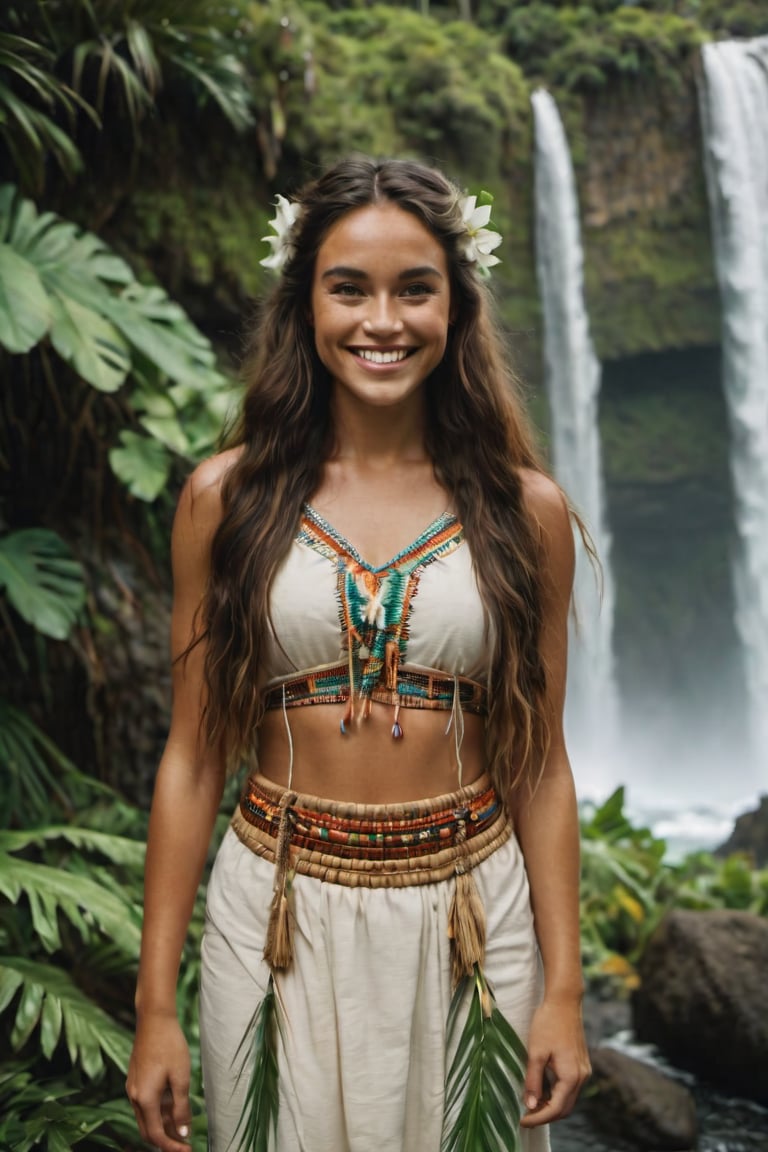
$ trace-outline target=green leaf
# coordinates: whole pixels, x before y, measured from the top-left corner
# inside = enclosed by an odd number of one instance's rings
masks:
[[[47,1001],[53,1001],[55,1006],[48,1010],[48,1021],[61,1017],[60,1034],[63,1034],[72,1064],[80,1066],[89,1078],[93,1079],[103,1073],[105,1055],[123,1072],[127,1070],[132,1044],[132,1035],[85,995],[74,983],[69,974],[54,966],[18,957],[0,957],[0,988],[6,979],[17,980],[22,992],[17,1009],[11,1040],[14,1051],[22,1048],[42,1019],[43,1009]],[[46,1043],[51,1042],[52,1032],[50,1024]]]
[[[520,1145],[520,1095],[527,1056],[523,1044],[497,1007],[492,992],[479,966],[475,964],[474,975],[462,978],[455,990],[449,1013],[447,1032],[449,1049],[454,1044],[459,1020],[468,996],[469,1002],[464,1023],[446,1079],[445,1104],[441,1152],[518,1152]]]
[[[239,1137],[237,1152],[268,1152],[270,1145],[270,1133],[276,1133],[279,1107],[277,1050],[278,1012],[274,981],[271,974],[264,998],[258,1006],[238,1050],[244,1052],[240,1075],[248,1075],[248,1087],[244,1104],[235,1135]],[[249,1060],[251,1065],[249,1074],[247,1067]]]
[[[130,369],[131,362],[127,345],[113,325],[91,309],[83,306],[72,298],[55,295],[50,300],[53,321],[51,329],[51,341],[55,349],[64,360],[71,363],[82,378],[98,390],[104,392],[114,392],[121,387]]]
[[[51,313],[49,299],[37,272],[31,264],[6,244],[0,244],[0,343],[12,354],[27,353],[44,338],[51,324]]]
[[[0,831],[0,851],[15,853],[31,846],[38,846],[63,841],[79,849],[100,854],[113,863],[143,871],[146,852],[145,842],[89,828],[70,825],[48,825],[40,828]]]
[[[0,537],[0,590],[4,589],[13,608],[30,624],[45,635],[60,640],[67,638],[85,602],[85,587],[81,568],[59,536],[47,529],[23,529]]]
[[[34,928],[44,948],[51,953],[61,945],[58,921],[60,911],[71,922],[84,939],[88,939],[95,925],[130,957],[138,958],[140,942],[140,912],[125,896],[119,896],[88,876],[75,874],[44,864],[18,858],[1,850],[8,833],[0,833],[0,892],[12,903],[17,903],[22,893],[28,898]]]
[[[169,477],[171,460],[166,448],[159,442],[137,434],[129,430],[125,430],[120,433],[121,447],[113,448],[109,454],[109,461],[113,471],[126,485],[131,493],[138,498],[149,502],[155,499],[166,485]]]

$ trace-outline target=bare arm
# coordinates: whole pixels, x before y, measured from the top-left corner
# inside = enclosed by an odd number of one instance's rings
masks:
[[[561,493],[548,478],[527,472],[525,486],[527,505],[540,527],[541,552],[545,578],[541,648],[547,675],[547,716],[552,740],[538,787],[532,797],[522,788],[514,803],[517,834],[526,860],[536,932],[544,965],[545,985],[544,998],[534,1017],[529,1038],[529,1060],[525,1086],[525,1102],[529,1110],[522,1122],[526,1128],[547,1123],[569,1113],[590,1070],[581,1017],[583,986],[580,957],[579,908],[579,831],[575,789],[564,741],[563,724],[567,655],[567,625],[574,571],[574,543],[569,514]],[[552,1081],[551,1099],[545,1100],[544,1070]]]
[[[190,1068],[189,1053],[176,1014],[176,988],[180,959],[224,784],[225,768],[222,755],[206,745],[199,728],[204,696],[203,673],[204,646],[200,643],[180,659],[194,635],[195,618],[208,578],[211,541],[220,517],[219,481],[222,469],[220,456],[197,469],[182,492],[174,523],[172,542],[174,589],[171,644],[173,660],[173,708],[170,732],[157,774],[149,827],[145,877],[144,925],[136,1000],[137,1032],[126,1085],[142,1137],[165,1152],[186,1152],[190,1120],[188,1093]]]

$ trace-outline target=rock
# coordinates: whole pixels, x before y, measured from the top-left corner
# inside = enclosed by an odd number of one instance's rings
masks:
[[[747,812],[738,817],[733,830],[727,841],[715,850],[714,855],[722,858],[736,852],[743,852],[752,857],[755,867],[762,868],[768,867],[768,795],[763,795],[760,800],[760,805],[756,810]]]
[[[633,998],[633,1022],[638,1040],[655,1044],[673,1064],[690,1071],[728,1093],[768,1105],[768,920],[740,911],[677,911],[668,913],[648,943],[639,965],[641,984]]]
[[[588,1106],[593,1122],[607,1136],[629,1147],[656,1152],[670,1152],[695,1148],[697,1139],[696,1103],[686,1088],[647,1064],[607,1046],[601,1046],[591,1051],[593,1069],[592,1088]]]
[[[632,1026],[631,1019],[631,1008],[628,996],[611,995],[605,991],[592,986],[587,988],[583,1004],[583,1020],[586,1040],[590,1049],[598,1047],[605,1041],[614,1037],[620,1032],[629,1032]]]

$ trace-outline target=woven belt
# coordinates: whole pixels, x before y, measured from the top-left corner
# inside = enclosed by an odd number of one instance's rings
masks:
[[[287,815],[290,839],[290,867],[300,873],[347,886],[394,887],[433,883],[453,876],[459,870],[469,870],[508,840],[512,830],[507,812],[486,775],[470,786],[452,794],[406,804],[368,805],[328,801],[291,793]],[[242,842],[256,853],[275,863],[279,830],[288,797],[286,791],[259,775],[250,776],[231,824]]]
[[[487,715],[487,690],[482,684],[464,677],[453,677],[401,668],[397,670],[397,689],[390,689],[381,684],[371,689],[370,698],[375,702],[423,709],[450,710],[454,702],[454,693],[458,687],[459,702],[463,711],[479,715]],[[348,702],[350,696],[348,664],[340,664],[299,675],[268,688],[264,694],[265,709],[274,709],[312,704]]]

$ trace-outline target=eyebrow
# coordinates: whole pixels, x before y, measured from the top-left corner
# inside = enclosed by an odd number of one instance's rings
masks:
[[[321,279],[325,279],[342,277],[351,279],[364,280],[370,278],[365,271],[348,266],[335,266],[322,273]],[[438,269],[430,265],[426,265],[408,269],[398,274],[398,280],[405,280],[417,277],[432,276],[440,279],[444,278]]]

